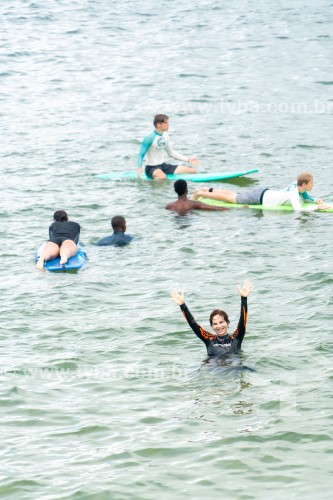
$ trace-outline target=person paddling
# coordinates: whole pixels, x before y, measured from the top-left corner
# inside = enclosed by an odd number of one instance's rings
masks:
[[[307,172],[303,172],[297,176],[296,180],[284,189],[280,190],[272,190],[266,187],[259,187],[252,190],[239,193],[234,191],[208,188],[194,190],[193,199],[197,199],[201,197],[213,199],[235,204],[254,205],[271,206],[292,205],[294,211],[312,211],[313,207],[302,206],[302,203],[314,203],[317,205],[316,210],[326,211],[329,207],[323,200],[312,198],[309,194],[313,187],[314,182],[312,174]]]

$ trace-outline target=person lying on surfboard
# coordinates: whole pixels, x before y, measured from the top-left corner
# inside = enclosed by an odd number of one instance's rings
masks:
[[[53,217],[54,221],[49,228],[49,239],[45,245],[40,255],[36,265],[36,269],[43,270],[45,261],[52,260],[60,256],[60,264],[65,265],[69,258],[77,254],[78,250],[77,244],[79,240],[80,230],[80,226],[77,222],[69,221],[66,211],[61,210],[55,211]]]
[[[210,206],[199,201],[190,200],[187,198],[188,192],[188,188],[187,183],[184,179],[180,179],[174,182],[174,189],[178,196],[178,200],[168,203],[165,208],[176,212],[180,215],[185,215],[189,212],[195,209],[210,210],[229,210],[228,208],[222,207]]]
[[[250,280],[246,280],[241,288],[237,287],[241,296],[241,310],[238,325],[235,331],[229,335],[228,331],[228,327],[230,323],[227,313],[219,309],[214,309],[210,315],[209,321],[211,326],[215,333],[207,331],[197,323],[185,303],[184,296],[184,292],[180,293],[173,291],[170,296],[173,301],[180,306],[182,312],[189,325],[198,338],[204,342],[206,346],[208,356],[211,357],[223,356],[234,352],[240,349],[246,332],[247,314],[247,298],[253,288],[252,284]]]
[[[180,154],[173,150],[168,136],[169,122],[169,116],[162,114],[157,114],[154,118],[153,125],[154,123],[155,130],[146,136],[144,137],[138,157],[137,162],[137,173],[139,178],[141,176],[143,159],[147,154],[147,163],[145,169],[145,173],[148,177],[159,180],[163,180],[166,179],[166,174],[194,173],[196,172],[195,168],[183,165],[172,165],[163,162],[163,154],[165,149],[169,156],[183,162],[187,162],[196,167],[200,165],[200,161],[196,158],[191,156],[187,157]]]
[[[325,211],[330,207],[320,199],[314,199],[307,193],[312,190],[314,182],[312,174],[305,172],[297,175],[297,180],[282,190],[272,190],[266,187],[259,187],[253,190],[240,193],[228,190],[213,189],[213,188],[196,189],[191,197],[195,200],[201,197],[218,200],[233,204],[270,206],[291,205],[295,211],[309,211],[314,209],[311,207],[302,207],[301,203],[317,203],[317,210]]]

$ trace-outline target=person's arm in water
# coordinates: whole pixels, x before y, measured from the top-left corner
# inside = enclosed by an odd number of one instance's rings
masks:
[[[315,199],[309,195],[307,191],[304,191],[304,192],[300,194],[304,201],[304,203],[314,203],[318,205],[317,209],[320,210],[324,211],[328,209],[330,206],[325,203],[322,199]]]
[[[317,201],[314,198],[309,195],[307,191],[302,192],[304,193],[300,193],[300,195],[305,203],[314,203]],[[319,203],[319,201],[322,202],[322,200],[317,200]]]
[[[307,191],[302,192],[304,193],[300,193],[300,195],[305,203],[315,203],[320,205],[321,204],[325,204],[325,202],[321,199],[316,199],[311,196]]]
[[[209,339],[213,338],[215,336],[206,331],[198,324],[196,322],[194,318],[185,303],[184,298],[184,293],[179,293],[174,291],[169,295],[173,301],[180,306],[182,312],[190,327],[200,340],[207,344]]]
[[[237,337],[238,348],[240,348],[246,332],[246,327],[248,314],[247,303],[247,298],[249,294],[253,288],[252,284],[250,280],[246,280],[241,289],[238,285],[238,289],[241,296],[241,310],[238,325],[234,333],[229,338],[233,338]]]
[[[204,210],[223,211],[228,210],[230,209],[225,207],[211,206],[203,203],[199,201],[187,200],[185,200],[187,201],[181,204],[177,201],[175,202],[171,202],[165,206],[166,209],[171,210],[182,212],[194,210],[198,209],[200,210]]]
[[[224,207],[214,206],[208,205],[200,201],[192,200],[193,204],[194,204],[193,208],[196,209],[205,210],[222,211],[231,210],[228,208]]]
[[[300,198],[306,203],[311,203],[315,202],[317,205],[317,210],[325,211],[330,207],[324,203],[322,199],[315,200],[306,192],[301,193],[298,189],[296,182],[287,187],[287,191],[289,191],[289,198],[292,205],[294,211],[301,211],[306,212],[314,210],[312,207],[302,207],[300,200]]]
[[[156,134],[153,132],[144,137],[144,138],[142,142],[139,154],[137,160],[137,171],[138,177],[140,177],[142,172],[142,166],[143,160],[148,150],[151,146],[155,138]]]

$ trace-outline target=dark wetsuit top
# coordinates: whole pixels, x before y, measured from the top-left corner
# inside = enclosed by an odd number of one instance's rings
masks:
[[[121,231],[116,231],[113,235],[106,237],[103,238],[96,243],[97,246],[122,246],[126,245],[132,241],[133,237],[130,235],[128,235]]]
[[[213,334],[205,330],[198,324],[197,324],[185,303],[180,306],[181,309],[189,325],[197,336],[205,343],[208,356],[222,356],[236,351],[241,348],[241,345],[246,332],[247,312],[247,297],[241,297],[241,311],[238,325],[234,333],[219,337],[215,334]]]
[[[80,226],[78,223],[70,221],[65,221],[61,222],[57,221],[52,223],[52,224],[49,228],[49,241],[50,241],[60,246],[65,240],[72,240],[77,244],[79,240],[80,230]]]

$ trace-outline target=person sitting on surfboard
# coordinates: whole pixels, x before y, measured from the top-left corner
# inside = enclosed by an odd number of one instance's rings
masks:
[[[147,154],[147,163],[145,168],[145,172],[148,177],[159,180],[164,180],[167,174],[194,173],[197,171],[192,167],[181,165],[172,165],[163,162],[163,154],[165,149],[169,156],[174,158],[180,161],[189,163],[195,166],[200,166],[200,161],[196,158],[191,156],[187,157],[180,154],[173,150],[167,132],[169,128],[169,119],[167,115],[161,114],[157,114],[154,118],[153,125],[154,123],[155,130],[146,136],[144,137],[138,157],[137,162],[137,168],[138,178],[141,175],[143,159]]]
[[[250,280],[246,280],[241,288],[238,287],[241,298],[241,312],[237,328],[233,333],[229,334],[228,329],[230,322],[226,312],[219,309],[214,309],[210,315],[209,322],[215,333],[214,334],[206,330],[195,321],[184,300],[184,293],[179,293],[175,291],[171,292],[171,299],[180,306],[182,312],[189,325],[198,338],[204,342],[206,346],[208,356],[212,357],[223,356],[234,352],[241,348],[241,345],[245,335],[247,319],[247,298],[253,287]]]
[[[270,206],[291,205],[295,211],[303,211],[314,210],[310,207],[303,208],[301,203],[317,203],[317,210],[325,210],[329,207],[320,199],[314,199],[307,193],[312,190],[314,182],[312,174],[305,172],[297,175],[297,180],[282,190],[272,190],[266,187],[259,187],[253,190],[240,193],[228,190],[224,190],[209,188],[205,188],[201,190],[194,190],[193,199],[197,199],[201,197],[219,200],[233,204]]]
[[[46,261],[55,259],[60,256],[60,264],[65,265],[69,258],[77,254],[78,250],[77,244],[79,240],[80,230],[80,226],[77,222],[69,221],[66,211],[61,210],[55,211],[53,217],[54,221],[49,228],[49,239],[42,250],[36,265],[36,268],[42,270],[44,267],[44,262]]]
[[[188,188],[187,183],[184,179],[180,179],[174,182],[174,189],[178,196],[178,200],[168,203],[165,208],[169,210],[175,211],[180,215],[185,215],[189,212],[195,209],[210,210],[228,210],[228,208],[214,206],[210,206],[199,201],[190,200],[187,198],[188,192]]]
[[[126,228],[126,219],[122,216],[115,216],[111,219],[111,223],[113,230],[113,235],[105,237],[99,240],[96,244],[98,246],[124,246],[128,244],[133,240],[133,236],[125,234]]]

